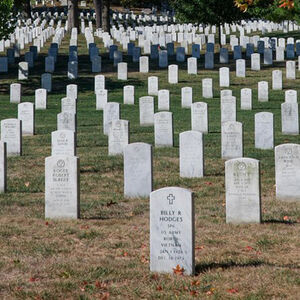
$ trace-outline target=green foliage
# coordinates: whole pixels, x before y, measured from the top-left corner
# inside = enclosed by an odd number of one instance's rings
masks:
[[[12,16],[13,4],[13,0],[1,0],[0,3],[0,40],[8,37],[8,35],[14,31],[15,25],[13,21],[12,23]],[[11,22],[10,26],[9,27],[9,22]]]
[[[144,1],[138,0],[120,0],[120,4],[124,7],[128,8],[137,7],[142,7],[147,6],[147,4],[155,5],[159,6],[161,5],[163,1],[159,0],[142,0]]]
[[[121,5],[127,8],[137,6],[139,1],[137,0],[121,0],[120,3]]]
[[[263,1],[259,0],[260,1],[256,0],[253,5],[248,7],[247,13],[250,17],[269,20],[275,22],[281,22],[285,20],[294,20],[295,18],[295,10],[288,9],[286,8],[280,7],[282,1],[280,0],[267,0]],[[297,1],[299,4],[299,0],[295,0]]]
[[[294,0],[294,17],[295,21],[297,21],[300,25],[300,0]]]
[[[234,6],[233,0],[188,0],[190,1],[182,0],[172,0],[171,3],[175,10],[178,20],[182,22],[203,23],[205,24],[218,25],[235,22],[245,18],[245,14],[242,13],[239,9]]]

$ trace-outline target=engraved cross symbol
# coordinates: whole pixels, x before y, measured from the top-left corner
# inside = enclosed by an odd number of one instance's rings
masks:
[[[173,205],[174,199],[175,201],[175,196],[173,194],[169,194],[167,198],[169,202],[169,205]]]

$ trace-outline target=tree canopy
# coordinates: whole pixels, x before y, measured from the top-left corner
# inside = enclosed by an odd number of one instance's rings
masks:
[[[178,20],[183,22],[208,24],[215,25],[221,25],[225,23],[230,23],[238,21],[246,17],[241,11],[241,10],[234,6],[233,0],[187,0],[172,0],[171,3],[175,10]]]
[[[276,22],[280,22],[286,20],[297,20],[299,14],[299,10],[297,14],[297,8],[299,5],[300,0],[234,0],[235,5],[243,12],[248,14],[247,15],[253,18],[257,18],[264,19]]]
[[[12,33],[14,31],[15,25],[12,19],[13,15],[14,0],[1,0],[0,3],[0,40],[7,38],[11,32]]]

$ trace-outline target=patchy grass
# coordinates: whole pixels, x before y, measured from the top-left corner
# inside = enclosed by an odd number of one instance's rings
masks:
[[[196,276],[191,277],[149,273],[149,199],[123,199],[123,157],[108,157],[107,137],[102,134],[102,112],[95,110],[95,96],[93,92],[94,74],[90,73],[91,66],[83,37],[79,37],[79,79],[74,81],[79,85],[78,118],[78,144],[77,151],[80,158],[81,200],[81,219],[73,221],[44,221],[44,158],[50,155],[51,131],[56,130],[56,116],[60,109],[60,99],[64,97],[67,80],[67,53],[69,38],[67,34],[62,44],[53,81],[54,91],[48,96],[48,110],[36,112],[36,136],[23,138],[24,156],[8,159],[8,192],[0,197],[0,298],[5,299],[107,299],[109,295],[113,299],[188,299],[193,297],[219,299],[298,299],[300,286],[299,225],[299,204],[279,202],[275,199],[274,152],[254,149],[254,114],[260,111],[271,111],[275,118],[275,143],[299,143],[299,136],[287,136],[281,134],[280,104],[284,101],[284,91],[270,91],[270,102],[262,103],[257,102],[257,81],[267,80],[271,87],[271,71],[276,68],[284,68],[284,64],[276,62],[273,68],[264,68],[259,72],[252,72],[247,68],[247,78],[234,78],[235,68],[231,63],[231,87],[237,99],[237,118],[244,123],[244,156],[260,159],[261,166],[263,224],[236,226],[225,224],[224,163],[220,157],[220,108],[218,72],[217,54],[215,70],[209,71],[203,69],[203,54],[199,62],[199,72],[197,76],[187,75],[185,63],[179,65],[180,72],[178,85],[169,85],[167,81],[167,70],[159,70],[155,61],[150,63],[151,72],[147,75],[138,73],[138,63],[129,63],[129,81],[121,82],[116,79],[116,67],[112,68],[101,42],[96,37],[96,42],[101,49],[103,60],[103,69],[109,94],[109,101],[121,102],[121,117],[130,121],[131,142],[154,143],[153,128],[143,128],[139,127],[138,97],[147,95],[147,77],[151,75],[159,76],[159,89],[170,88],[171,110],[174,115],[174,134],[175,146],[171,149],[154,149],[154,189],[172,185],[186,187],[195,192],[196,216]],[[205,136],[205,177],[201,179],[185,179],[179,177],[178,144],[178,133],[190,129],[190,110],[180,108],[180,89],[185,86],[193,87],[194,101],[206,101],[209,107],[210,133]],[[8,75],[0,75],[0,119],[17,117],[17,105],[9,103],[9,86],[17,77],[17,67],[13,66]],[[23,101],[34,102],[34,90],[39,87],[48,43],[40,55],[35,67],[30,73],[30,79],[23,83]],[[240,111],[240,90],[243,86],[253,88],[253,111]],[[125,84],[135,84],[136,106],[126,106],[122,104],[122,89]],[[206,76],[214,79],[214,99],[202,99],[201,82]],[[284,89],[293,88],[300,92],[300,78],[298,72],[296,80],[284,80]],[[130,61],[128,56],[124,54],[124,61]]]

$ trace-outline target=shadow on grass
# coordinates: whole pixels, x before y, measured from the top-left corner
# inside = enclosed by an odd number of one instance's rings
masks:
[[[242,268],[251,267],[268,266],[272,267],[283,268],[296,269],[296,270],[300,269],[298,265],[294,264],[280,265],[270,263],[262,261],[263,260],[252,260],[244,263],[240,263],[230,260],[231,261],[215,263],[217,262],[198,263],[195,267],[195,276],[197,276],[210,270],[218,269],[221,268],[221,269],[226,270],[232,268]]]
[[[238,267],[255,267],[260,266],[265,264],[263,261],[259,260],[255,260],[244,263],[239,263],[232,261],[222,262],[218,263],[214,262],[202,263],[197,264],[195,268],[195,274],[196,276],[207,271],[214,269],[222,268],[223,269],[228,269]]]
[[[266,220],[261,223],[268,224],[268,223],[275,224],[283,224],[290,225],[294,225],[298,222],[295,222],[287,220],[288,221],[283,220],[269,219],[271,220]]]

